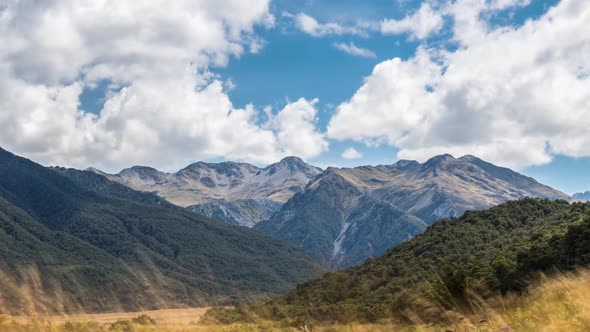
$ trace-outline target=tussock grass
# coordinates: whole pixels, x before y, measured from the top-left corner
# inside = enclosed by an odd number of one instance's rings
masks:
[[[413,323],[400,323],[393,319],[373,324],[363,324],[355,323],[335,325],[294,324],[290,326],[284,322],[258,321],[246,324],[210,325],[199,323],[199,316],[192,321],[176,325],[169,318],[165,324],[158,324],[158,321],[146,315],[110,323],[92,321],[92,315],[86,315],[88,321],[64,321],[63,318],[55,319],[51,317],[43,318],[18,319],[5,315],[0,316],[0,332],[68,332],[72,331],[87,332],[206,332],[303,331],[334,332],[349,332],[434,331],[473,332],[498,331],[502,332],[515,331],[531,332],[544,331],[548,332],[557,331],[590,331],[590,270],[582,270],[575,272],[548,277],[544,277],[525,294],[512,294],[491,299],[484,301],[475,294],[470,294],[470,300],[473,310],[467,314],[456,311],[438,312],[444,316],[446,322],[437,324],[427,324],[416,319]],[[438,306],[425,303],[421,310],[437,311]],[[415,314],[408,312],[407,317],[423,317],[423,313]]]

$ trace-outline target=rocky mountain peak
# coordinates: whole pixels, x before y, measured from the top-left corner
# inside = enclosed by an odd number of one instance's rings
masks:
[[[483,160],[475,156],[468,154],[458,158],[458,159],[462,161],[469,162],[482,162]]]
[[[417,161],[413,160],[407,160],[401,159],[403,160],[399,160],[391,166],[398,168],[402,168],[419,166],[420,165]]]
[[[149,167],[135,166],[124,170],[117,174],[111,175],[99,172],[110,179],[141,191],[154,192],[172,203],[182,207],[190,207],[190,211],[198,211],[209,216],[222,216],[231,223],[250,226],[273,213],[285,202],[296,193],[302,191],[309,181],[321,173],[321,169],[308,164],[298,157],[288,157],[276,163],[263,168],[246,163],[229,161],[216,163],[206,162],[196,162],[174,173],[163,173]]]
[[[132,176],[137,176],[142,179],[155,179],[160,177],[163,173],[154,168],[145,166],[134,166],[123,170],[118,174],[123,177]]]
[[[230,178],[241,178],[245,176],[244,171],[249,171],[253,172],[258,171],[256,167],[252,165],[244,163],[231,162],[209,163],[200,161],[192,164],[177,172],[178,175],[184,175],[192,177],[198,177],[202,175],[211,171],[223,176]]]
[[[429,159],[424,163],[420,167],[420,171],[418,175],[419,178],[430,177],[430,176],[435,177],[439,176],[439,171],[448,167],[450,163],[459,161],[450,154],[444,154],[442,155],[435,156]]]
[[[430,167],[436,166],[446,162],[458,160],[451,155],[449,154],[441,154],[443,155],[438,155],[431,158],[426,161],[423,165]]]
[[[300,158],[292,156],[287,156],[277,163],[272,164],[266,167],[263,171],[266,171],[267,175],[271,176],[283,169],[285,169],[291,174],[299,172],[303,174],[307,177],[311,178],[320,173],[322,169],[315,167],[308,164]]]
[[[511,200],[527,197],[542,197],[552,199],[568,199],[567,195],[509,169],[497,166],[470,155],[457,159],[448,153],[431,158],[422,164],[415,161],[401,160],[392,165],[372,166],[362,166],[351,168],[329,167],[306,186],[304,191],[288,200],[283,207],[269,219],[257,225],[257,229],[287,240],[307,250],[312,256],[333,267],[345,267],[357,263],[413,236],[438,219],[461,216],[465,210],[479,210]]]
[[[290,164],[307,165],[301,158],[294,156],[288,156],[279,161],[279,164],[285,164],[289,165]]]

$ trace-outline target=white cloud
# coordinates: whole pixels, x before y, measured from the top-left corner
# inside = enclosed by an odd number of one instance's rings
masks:
[[[351,147],[349,148],[347,148],[341,155],[342,158],[349,159],[359,159],[363,157],[363,154],[355,149]]]
[[[462,45],[466,45],[470,43],[483,42],[490,30],[490,26],[485,20],[499,11],[514,9],[528,5],[532,0],[493,0],[489,1],[473,0],[463,0],[449,3],[440,10],[445,14],[452,16],[454,21],[453,32],[455,41]]]
[[[2,11],[0,23],[2,48],[0,54],[3,61],[9,63],[14,76],[34,83],[51,84],[75,80],[82,76],[89,80],[96,80],[104,78],[127,81],[148,75],[167,75],[172,71],[185,68],[188,63],[199,67],[210,63],[225,64],[230,56],[238,56],[244,52],[244,46],[256,40],[251,33],[254,25],[272,25],[273,19],[268,10],[269,0],[219,2],[208,0],[195,1],[185,0],[176,1],[172,4],[163,0],[128,1],[101,0],[86,2],[71,0],[47,0],[41,5],[37,0],[10,1]]]
[[[326,23],[320,23],[313,17],[304,13],[300,13],[296,15],[284,14],[288,17],[292,17],[294,19],[295,25],[300,31],[315,37],[321,37],[331,35],[357,35],[362,36],[366,35],[365,27],[358,25],[350,26],[332,22]]]
[[[433,33],[440,31],[444,23],[442,16],[439,12],[434,11],[428,3],[423,3],[419,9],[414,13],[400,20],[388,19],[381,21],[381,32],[384,34],[395,34],[410,33],[411,37],[417,39],[425,39]]]
[[[348,54],[355,56],[370,58],[375,58],[376,54],[372,51],[368,49],[359,47],[357,46],[352,42],[348,43],[348,44],[340,42],[334,44],[334,47]]]
[[[324,135],[316,130],[317,115],[316,104],[320,100],[316,99],[309,101],[302,98],[295,102],[290,103],[275,115],[270,114],[269,119],[265,126],[270,128],[277,132],[277,139],[280,146],[280,150],[283,155],[292,155],[306,157],[317,156],[328,149],[328,143]]]
[[[450,152],[455,155],[474,154],[496,163],[517,168],[549,162],[556,153],[575,157],[590,156],[590,66],[587,60],[590,52],[590,3],[585,1],[563,0],[538,20],[530,20],[520,27],[490,27],[482,17],[481,12],[492,10],[484,1],[456,1],[449,9],[456,23],[454,37],[461,45],[456,51],[420,47],[414,57],[406,60],[396,58],[378,64],[364,84],[349,101],[339,105],[328,126],[328,137],[339,140],[350,139],[372,145],[385,143],[399,148],[399,158],[424,160],[435,154]],[[497,1],[499,7],[522,5],[524,1]],[[461,11],[457,9],[471,7],[472,11]]]
[[[255,52],[264,44],[253,32],[254,25],[271,26],[275,21],[269,13],[269,0],[240,1],[186,0],[170,2],[162,0],[130,1],[101,0],[88,2],[69,0],[48,0],[41,5],[34,0],[10,1],[0,9],[0,146],[47,164],[81,167],[94,166],[112,170],[134,164],[143,164],[169,168],[180,167],[193,160],[219,157],[256,162],[270,162],[288,154],[297,154],[304,158],[315,156],[328,147],[324,137],[314,130],[315,108],[304,100],[288,106],[273,117],[272,124],[260,124],[257,111],[251,106],[241,109],[235,109],[224,90],[222,81],[206,69],[209,65],[224,65],[230,57],[238,57],[247,50]],[[79,109],[79,98],[84,88],[92,86],[102,80],[108,80],[125,88],[109,92],[103,109],[98,115],[86,113]],[[295,138],[296,126],[300,126],[299,137]],[[227,80],[225,87],[231,88],[232,84]]]

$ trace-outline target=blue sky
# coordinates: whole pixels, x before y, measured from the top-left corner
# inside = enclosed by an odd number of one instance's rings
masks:
[[[4,22],[6,51],[0,51],[0,71],[8,67],[7,79],[0,86],[22,86],[28,97],[14,100],[0,94],[0,108],[11,107],[20,112],[10,124],[0,117],[1,128],[20,128],[23,138],[0,134],[0,145],[44,163],[80,167],[93,166],[113,171],[138,163],[171,171],[196,160],[240,160],[262,165],[293,153],[321,167],[390,164],[401,158],[423,160],[438,153],[474,154],[492,162],[513,168],[568,193],[590,190],[590,137],[583,120],[588,97],[590,69],[583,56],[590,38],[580,37],[588,26],[571,18],[572,12],[583,18],[590,6],[583,0],[426,0],[322,1],[256,0],[246,4],[223,4],[213,1],[205,9],[183,1],[166,13],[161,13],[159,0],[148,0],[142,8],[154,22],[130,20],[125,25],[104,27],[110,12],[95,7],[97,20],[89,22],[72,12],[63,12],[64,22],[49,22],[53,33],[46,27],[19,26],[19,15],[35,15],[13,8],[14,20]],[[547,27],[552,24],[563,31],[552,47],[543,44],[555,37]],[[207,19],[194,22],[185,13],[197,12]],[[10,49],[18,39],[29,40],[27,47]],[[112,3],[132,13],[135,4]],[[34,39],[41,35],[56,39],[52,41]],[[553,8],[552,22],[545,18]],[[55,0],[56,5],[72,0]],[[62,119],[50,125],[48,119]],[[568,82],[568,89],[557,82]],[[31,107],[29,99],[39,101]],[[133,45],[129,50],[119,45]]]
[[[216,69],[221,75],[232,79],[236,86],[229,94],[238,106],[253,103],[259,105],[272,105],[277,109],[287,101],[302,97],[320,99],[320,122],[324,127],[328,122],[334,106],[349,98],[360,86],[365,76],[369,75],[375,65],[384,60],[394,57],[408,58],[413,55],[419,43],[408,40],[407,35],[389,36],[372,35],[367,37],[336,36],[316,38],[290,28],[288,34],[275,29],[262,31],[262,36],[268,43],[259,54],[248,54],[224,68]],[[293,13],[304,12],[326,21],[352,22],[360,17],[367,20],[380,20],[391,17],[402,18],[407,11],[420,6],[418,1],[405,1],[401,6],[399,2],[389,0],[365,2],[351,1],[282,1],[277,4],[277,12],[288,11]],[[550,163],[545,165],[526,167],[521,172],[535,178],[539,181],[572,194],[590,189],[590,158],[575,158],[559,155]],[[349,167],[367,164],[388,164],[396,161],[397,148],[385,146],[367,148],[361,144],[337,143],[331,145],[330,151],[322,155],[318,162],[322,164],[333,164]],[[497,25],[521,25],[528,19],[536,18],[545,13],[549,7],[557,4],[556,0],[540,0],[518,10],[502,12],[495,19]],[[332,44],[340,41],[353,42],[360,47],[371,49],[377,56],[373,58],[353,57],[334,48]],[[349,145],[365,154],[361,160],[346,160],[339,156]],[[433,43],[441,41],[434,37]]]
[[[237,87],[229,93],[233,102],[240,106],[250,103],[280,107],[288,100],[303,97],[320,99],[320,122],[324,127],[328,122],[334,106],[351,97],[362,83],[364,77],[369,75],[376,64],[393,57],[407,58],[413,55],[419,42],[408,40],[407,35],[388,36],[372,35],[367,37],[349,36],[332,36],[321,38],[313,37],[289,27],[288,33],[275,29],[262,31],[262,36],[268,43],[259,54],[248,54],[237,61],[232,61],[227,67],[216,70],[223,76],[232,79]],[[406,12],[419,8],[421,1],[378,1],[362,2],[349,1],[281,1],[276,4],[275,12],[307,13],[323,21],[352,22],[361,18],[368,21],[382,20],[388,18],[403,18]],[[549,164],[524,168],[521,172],[535,178],[541,182],[570,193],[590,190],[590,158],[573,158],[559,155]],[[367,164],[388,164],[396,161],[397,148],[384,146],[369,149],[361,144],[337,143],[317,161],[322,164],[333,164],[349,167]],[[559,1],[556,0],[537,0],[524,7],[499,13],[493,20],[499,25],[522,25],[526,20],[538,18]],[[333,42],[354,42],[357,46],[370,49],[376,54],[375,58],[355,57],[342,52],[333,47]],[[361,160],[346,160],[339,156],[350,145],[364,154]],[[440,35],[430,42],[444,42]]]

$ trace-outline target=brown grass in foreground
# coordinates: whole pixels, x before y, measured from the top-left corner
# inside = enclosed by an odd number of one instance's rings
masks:
[[[388,321],[377,324],[357,324],[308,327],[308,331],[332,332],[407,331],[453,331],[457,332],[468,331],[525,331],[590,331],[590,271],[584,270],[576,273],[566,274],[550,278],[545,278],[525,296],[511,295],[485,301],[478,300],[477,296],[473,295],[473,307],[477,309],[475,314],[467,315],[451,312],[446,315],[454,317],[453,322],[444,326],[426,325],[416,321],[414,325],[397,325]],[[238,324],[223,326],[200,325],[199,320],[207,309],[196,309],[166,310],[132,313],[88,314],[84,315],[40,317],[34,318],[0,316],[0,332],[64,332],[69,331],[92,332],[112,331],[129,332],[159,331],[168,332],[283,331],[302,331],[301,327],[279,326],[275,323],[262,321],[254,324]],[[148,321],[133,320],[142,315],[150,316],[156,323]]]

